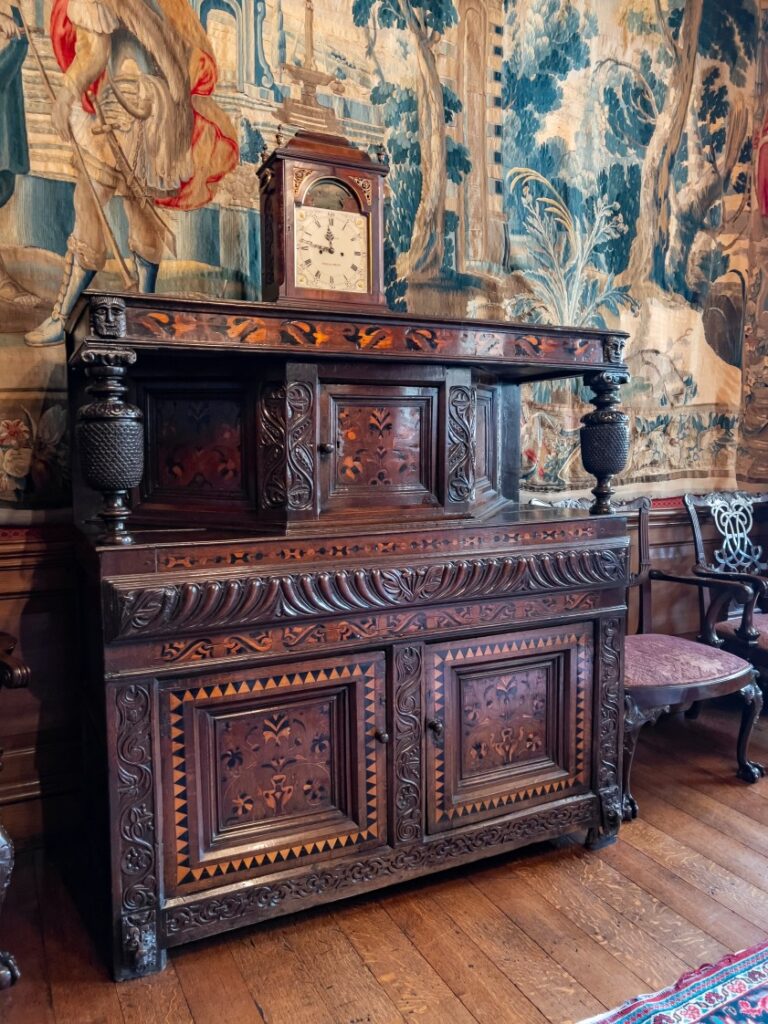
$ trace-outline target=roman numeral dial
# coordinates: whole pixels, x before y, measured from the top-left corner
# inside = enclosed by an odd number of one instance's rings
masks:
[[[295,209],[295,283],[300,287],[360,294],[370,292],[368,219],[359,213],[320,208],[303,207]]]

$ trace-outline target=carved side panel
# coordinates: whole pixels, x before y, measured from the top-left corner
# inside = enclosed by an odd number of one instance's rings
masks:
[[[110,693],[114,726],[114,748],[112,756],[116,771],[112,781],[113,855],[116,859],[116,869],[113,873],[116,901],[115,970],[118,977],[139,975],[163,968],[164,956],[157,945],[157,910],[159,897],[156,852],[153,761],[151,733],[152,698],[149,686],[140,684],[113,688]]]
[[[422,766],[422,679],[423,647],[417,644],[405,644],[395,647],[393,654],[393,689],[392,693],[394,752],[394,780],[392,820],[395,845],[419,840],[423,835],[421,770]]]
[[[448,438],[447,495],[450,503],[463,503],[473,501],[475,497],[476,465],[476,421],[477,399],[476,391],[473,387],[455,386],[449,389],[448,408]]]
[[[259,399],[258,412],[259,438],[259,505],[263,509],[285,508],[286,500],[285,471],[286,427],[285,387],[281,384],[264,385]]]
[[[304,511],[313,508],[315,490],[314,465],[314,389],[309,382],[295,381],[287,385],[280,383],[266,385],[261,392],[258,408],[259,432],[259,504],[262,509],[283,509],[289,511]]]
[[[591,833],[591,845],[598,845],[611,840],[617,834],[622,818],[622,806],[620,780],[620,772],[623,731],[623,683],[622,656],[625,621],[619,617],[612,617],[600,621],[599,684],[596,701],[597,715],[597,773],[596,786],[601,804],[601,825]]]

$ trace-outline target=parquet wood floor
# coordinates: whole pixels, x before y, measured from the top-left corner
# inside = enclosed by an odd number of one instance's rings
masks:
[[[120,985],[113,984],[54,861],[39,853],[20,858],[0,927],[0,947],[14,950],[24,972],[21,984],[0,996],[0,1020],[5,1024],[396,1024],[567,1024],[612,1007],[633,994],[667,985],[684,972],[768,937],[768,779],[750,788],[734,778],[737,707],[705,708],[698,722],[670,718],[642,734],[636,762],[635,787],[642,817],[622,829],[620,842],[594,855],[572,841],[543,845],[506,857],[174,951],[164,974]],[[759,728],[752,755],[768,764],[768,718]]]

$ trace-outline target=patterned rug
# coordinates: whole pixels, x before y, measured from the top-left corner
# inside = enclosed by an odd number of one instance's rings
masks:
[[[751,949],[727,956],[715,965],[706,965],[684,976],[672,986],[656,993],[636,997],[617,1009],[580,1024],[768,1024],[768,941]]]

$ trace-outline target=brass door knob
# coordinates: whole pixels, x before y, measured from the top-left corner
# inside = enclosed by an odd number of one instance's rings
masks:
[[[335,446],[329,442],[322,442],[317,445],[317,449],[320,454],[326,455],[330,454],[335,450]]]
[[[388,732],[378,729],[374,733],[375,738],[382,744],[386,744],[389,742],[390,736]]]
[[[427,726],[438,738],[442,736],[444,729],[444,722],[440,719],[432,719],[427,721]]]

